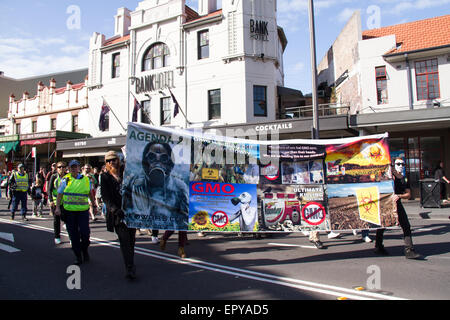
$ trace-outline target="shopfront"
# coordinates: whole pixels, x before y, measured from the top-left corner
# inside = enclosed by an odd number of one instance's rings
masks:
[[[126,136],[124,135],[99,138],[89,138],[57,142],[57,148],[58,153],[61,153],[63,159],[66,161],[73,159],[77,159],[83,164],[88,163],[95,167],[100,168],[104,163],[104,156],[108,150],[112,150],[122,152],[122,148],[126,145]]]

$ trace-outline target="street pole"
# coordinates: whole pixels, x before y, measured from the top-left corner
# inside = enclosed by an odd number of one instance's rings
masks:
[[[312,82],[312,93],[313,115],[312,139],[320,139],[319,132],[319,118],[317,84],[317,75],[316,56],[315,33],[314,13],[314,9],[313,0],[309,0],[309,16],[310,38],[311,64]]]

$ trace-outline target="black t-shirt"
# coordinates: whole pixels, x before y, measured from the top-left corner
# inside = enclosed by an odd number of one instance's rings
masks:
[[[395,194],[404,194],[406,191],[406,189],[410,189],[410,185],[408,180],[404,177],[400,178],[397,178],[394,174],[394,190]]]

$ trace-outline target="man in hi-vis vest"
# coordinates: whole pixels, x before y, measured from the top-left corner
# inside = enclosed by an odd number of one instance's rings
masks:
[[[11,216],[11,220],[14,220],[15,212],[18,208],[19,201],[21,204],[21,212],[23,221],[29,221],[26,217],[27,211],[27,195],[30,191],[28,174],[25,172],[25,168],[23,164],[18,164],[18,170],[12,174],[10,181],[10,186],[12,189],[12,199]]]
[[[72,245],[72,249],[76,257],[75,265],[79,265],[90,260],[88,249],[90,242],[89,213],[89,199],[95,204],[95,199],[93,198],[92,187],[89,178],[80,174],[80,163],[76,160],[72,160],[69,164],[69,173],[62,180],[58,188],[58,194],[56,202],[55,214],[61,216],[61,210],[64,210],[66,226]],[[62,202],[62,208],[60,207]]]

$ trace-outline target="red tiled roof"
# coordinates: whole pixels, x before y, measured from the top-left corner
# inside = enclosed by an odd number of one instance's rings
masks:
[[[214,11],[207,15],[201,16],[200,17],[197,13],[197,16],[192,18],[193,19],[189,19],[189,14],[186,20],[186,23],[188,23],[196,21],[200,21],[208,18],[222,15],[222,9],[221,9]],[[186,12],[187,14],[187,11]]]
[[[121,37],[117,38],[113,38],[107,39],[103,45],[104,47],[107,46],[119,43],[124,42],[130,39],[130,35],[128,35]]]
[[[391,35],[395,35],[397,44],[397,48],[390,51],[386,54],[393,54],[437,47],[446,45],[450,45],[450,15],[443,16],[401,24],[375,29],[363,31],[362,35],[364,40]]]
[[[188,6],[186,4],[185,8],[185,12],[187,16],[186,18],[186,22],[189,22],[194,20],[198,18],[199,18],[199,16],[197,12]]]

